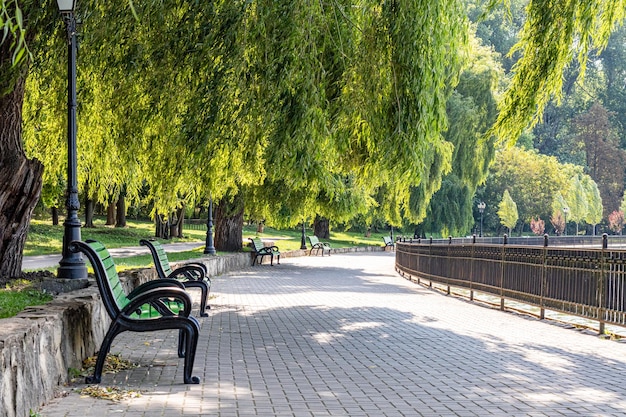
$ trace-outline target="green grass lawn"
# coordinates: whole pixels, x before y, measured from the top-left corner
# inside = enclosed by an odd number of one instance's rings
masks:
[[[154,224],[150,221],[129,220],[127,228],[117,228],[104,225],[104,219],[96,219],[94,228],[81,228],[81,236],[83,240],[92,239],[100,241],[108,248],[115,248],[139,245],[139,240],[154,237]],[[24,256],[55,254],[61,253],[63,234],[63,225],[52,226],[48,221],[32,220],[24,251]],[[248,242],[248,238],[257,236],[264,240],[273,241],[283,251],[299,249],[301,245],[301,232],[298,228],[279,230],[266,226],[263,233],[257,233],[256,225],[246,225],[243,230],[244,251]],[[331,232],[331,238],[324,240],[330,243],[332,247],[339,248],[357,246],[381,246],[383,233],[374,233],[369,237],[365,237],[362,233],[350,232]],[[206,237],[206,230],[184,230],[185,238],[176,238],[162,242],[196,242],[203,247]],[[170,259],[176,261],[188,259],[202,255],[202,250],[172,254]],[[141,256],[128,262],[141,268],[144,263],[148,266],[149,256]],[[312,234],[311,229],[306,230],[307,235]],[[307,238],[306,245],[310,246]]]
[[[6,285],[5,289],[0,289],[0,319],[14,316],[28,306],[32,306],[44,304],[52,299],[52,295],[43,293],[37,290],[31,289],[29,281],[17,280]]]

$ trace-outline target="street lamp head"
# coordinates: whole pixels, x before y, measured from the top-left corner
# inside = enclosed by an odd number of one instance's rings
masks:
[[[480,202],[480,204],[479,202],[477,206],[478,208],[480,213],[482,213],[486,207],[486,204],[484,202]]]
[[[564,208],[563,206],[563,211],[566,215],[568,214],[570,209],[568,208],[570,207],[565,206]]]
[[[73,13],[75,10],[76,4],[76,0],[57,0],[59,11],[63,14]]]

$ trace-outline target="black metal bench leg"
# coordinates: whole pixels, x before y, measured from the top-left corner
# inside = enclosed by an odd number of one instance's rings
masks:
[[[190,320],[185,328],[180,331],[185,333],[185,347],[186,353],[184,361],[184,384],[199,384],[200,381],[198,377],[192,375],[193,367],[200,329],[198,323],[191,317]]]
[[[196,288],[201,290],[200,309],[200,317],[208,317],[208,313],[206,313],[207,304],[209,288],[207,283],[203,281],[184,281],[183,284],[186,288]]]
[[[115,337],[120,331],[120,327],[114,323],[110,327],[105,336],[99,350],[94,370],[93,376],[86,377],[85,382],[88,384],[98,384],[101,382],[101,378],[103,369],[107,354],[109,353],[112,342]]]

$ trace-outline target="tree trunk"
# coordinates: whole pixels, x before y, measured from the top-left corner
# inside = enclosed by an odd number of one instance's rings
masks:
[[[116,215],[115,217],[116,211],[116,207],[115,202],[111,201],[110,201],[107,207],[107,219],[106,224],[107,226],[111,226],[115,225],[116,221]]]
[[[126,227],[126,211],[125,198],[123,194],[121,194],[117,202],[116,209],[116,218],[117,216],[115,227],[119,228],[123,228]]]
[[[330,239],[329,226],[329,220],[318,216],[316,216],[314,223],[314,235],[321,239]]]
[[[242,238],[243,225],[244,203],[242,195],[238,194],[233,199],[226,196],[220,201],[216,208],[215,218],[214,239],[214,245],[217,251],[240,251],[243,249]]]
[[[184,238],[183,228],[184,226],[185,214],[185,206],[183,205],[182,207],[178,209],[177,214],[178,219],[177,228],[177,236],[181,238]]]
[[[52,224],[53,225],[55,226],[59,224],[59,218],[58,209],[56,206],[51,208]]]
[[[155,220],[155,237],[162,239],[169,239],[169,225],[167,219],[158,213],[156,213]]]
[[[94,214],[94,201],[90,197],[88,182],[86,180],[85,185],[85,200],[84,204],[85,212],[85,222],[84,227],[93,228],[94,226],[93,222]]]
[[[21,276],[23,250],[32,213],[40,197],[42,186],[43,165],[36,159],[29,159],[25,156],[22,143],[22,109],[26,71],[23,67],[23,72],[19,77],[12,92],[5,95],[0,95],[0,283],[4,282],[9,278]],[[7,55],[10,56],[10,39],[0,45],[0,61],[2,70],[6,69]],[[0,87],[6,87],[6,80],[0,80]],[[3,74],[3,78],[10,74]]]
[[[94,202],[92,199],[86,198],[85,201],[85,223],[84,227],[89,228],[93,228],[95,227],[93,222],[94,216]]]
[[[169,217],[169,222],[168,220],[169,226],[169,232],[170,238],[174,238],[179,237],[178,234],[178,227],[177,222],[178,224],[178,219],[176,215],[176,212],[173,212]]]

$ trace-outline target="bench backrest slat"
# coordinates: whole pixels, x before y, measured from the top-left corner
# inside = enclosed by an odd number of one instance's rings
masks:
[[[313,235],[311,236],[309,236],[309,239],[312,246],[319,244],[319,240],[317,236]]]
[[[172,269],[170,265],[168,257],[162,245],[158,241],[151,242],[155,248],[157,252],[159,262],[163,270],[164,276],[168,276],[172,273]]]
[[[169,262],[168,256],[163,247],[158,241],[154,240],[150,241],[143,239],[139,241],[142,246],[147,246],[151,253],[155,262],[155,266],[157,273],[160,277],[169,277],[173,271]]]
[[[93,268],[103,301],[106,309],[111,318],[117,317],[119,313],[129,302],[125,291],[118,274],[112,257],[104,245],[97,241],[89,240],[85,242],[72,242],[77,248],[87,256]]]
[[[264,245],[260,238],[256,237],[258,238],[251,238],[252,241],[254,246],[255,250],[258,251],[264,248]]]

